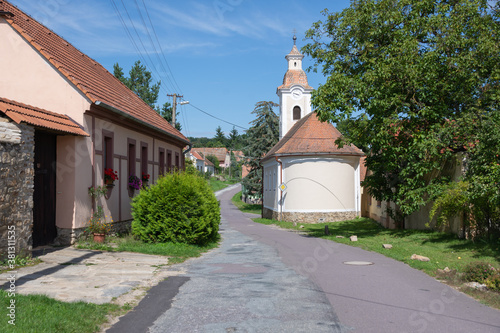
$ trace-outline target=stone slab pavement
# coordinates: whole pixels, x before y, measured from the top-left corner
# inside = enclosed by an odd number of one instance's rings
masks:
[[[106,252],[76,249],[71,247],[63,248],[48,248],[45,252],[38,256],[43,262],[33,266],[20,268],[16,271],[12,271],[0,274],[0,283],[3,289],[7,289],[11,286],[7,281],[14,273],[16,293],[23,294],[43,294],[60,301],[71,302],[81,301],[99,304],[107,303],[123,296],[117,304],[125,304],[144,294],[146,290],[168,277],[180,273],[175,270],[167,270],[168,258],[163,256],[149,255],[125,252]]]

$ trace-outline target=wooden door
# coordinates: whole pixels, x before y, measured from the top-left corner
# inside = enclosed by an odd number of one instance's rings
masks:
[[[56,212],[56,135],[47,132],[35,131],[35,149],[34,168],[35,172],[34,183],[34,190],[33,231],[33,247],[44,245],[51,243],[57,235],[55,220]]]

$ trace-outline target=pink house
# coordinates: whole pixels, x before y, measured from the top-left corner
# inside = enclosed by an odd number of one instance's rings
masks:
[[[104,169],[111,169],[117,173],[118,178],[102,203],[106,214],[114,220],[116,227],[127,227],[131,220],[130,199],[138,192],[129,190],[128,181],[129,175],[149,175],[151,184],[162,174],[171,170],[184,168],[184,148],[190,144],[189,140],[97,62],[81,52],[67,41],[6,1],[0,1],[0,70],[3,78],[0,82],[0,229],[2,244],[6,244],[7,230],[16,229],[16,250],[20,250],[51,243],[68,244],[74,241],[86,226],[93,209],[88,191],[89,187],[103,185]]]

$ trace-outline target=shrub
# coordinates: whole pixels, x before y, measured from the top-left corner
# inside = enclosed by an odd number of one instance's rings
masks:
[[[464,270],[464,277],[466,281],[477,282],[482,283],[496,272],[495,268],[489,264],[484,262],[474,262],[467,265]]]
[[[168,174],[158,179],[157,183],[142,191],[133,199],[132,206],[132,233],[146,242],[171,242],[203,245],[209,242],[218,240],[219,236],[218,231],[220,220],[220,208],[217,200],[204,179],[195,174],[185,173]]]
[[[491,290],[498,291],[500,292],[500,273],[497,273],[492,275],[488,278],[485,281],[486,286]]]

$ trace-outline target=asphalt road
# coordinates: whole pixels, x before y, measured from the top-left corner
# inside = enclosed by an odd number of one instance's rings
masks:
[[[223,238],[222,246],[199,258],[185,263],[186,279],[181,286],[172,282],[178,293],[168,304],[169,309],[165,311],[161,306],[154,307],[158,315],[149,314],[148,318],[134,332],[379,332],[500,332],[500,312],[480,304],[469,297],[404,264],[375,253],[324,240],[312,238],[293,232],[286,231],[255,223],[231,204],[230,199],[239,188],[220,193],[222,221],[221,231]],[[151,299],[168,298],[168,293],[155,292]],[[373,262],[369,265],[349,265],[344,262]],[[140,323],[140,316],[129,317],[130,322]],[[169,281],[163,282],[168,289]]]

